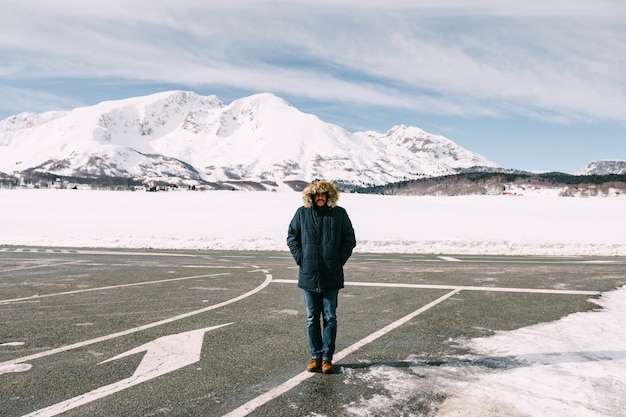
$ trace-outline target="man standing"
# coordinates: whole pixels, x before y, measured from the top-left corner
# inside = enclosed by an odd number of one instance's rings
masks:
[[[337,331],[337,319],[336,312],[339,290],[344,287],[344,278],[343,267],[351,255],[356,243],[354,231],[346,210],[338,206],[339,190],[334,184],[326,181],[314,181],[303,190],[304,205],[297,210],[289,225],[287,243],[292,255],[299,267],[298,285],[303,291],[307,314],[306,321],[311,357],[307,370],[313,372],[333,373],[332,362]],[[321,316],[323,327],[319,324]]]

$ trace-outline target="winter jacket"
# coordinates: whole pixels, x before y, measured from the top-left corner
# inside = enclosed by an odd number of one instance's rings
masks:
[[[324,181],[318,181],[308,185],[303,192],[304,206],[298,208],[289,225],[288,231],[287,244],[299,268],[298,286],[303,289],[318,292],[333,289],[340,289],[344,287],[344,278],[343,267],[351,255],[356,243],[354,231],[346,210],[341,207],[337,206],[339,191],[334,184]],[[327,194],[327,206],[317,207],[314,203],[313,195],[321,192]]]

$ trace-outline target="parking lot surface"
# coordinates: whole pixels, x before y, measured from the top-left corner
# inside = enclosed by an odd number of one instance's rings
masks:
[[[303,299],[296,285],[297,268],[288,252],[145,251],[50,248],[0,247],[0,416],[237,416],[350,416],[364,414],[358,407],[360,399],[385,398],[390,393],[381,379],[405,385],[410,391],[400,410],[389,409],[389,415],[433,415],[449,394],[445,381],[465,374],[448,370],[508,367],[507,358],[473,358],[461,341],[558,319],[572,313],[597,309],[589,300],[624,284],[625,258],[502,257],[437,255],[354,254],[346,266],[346,288],[340,292],[338,342],[333,376],[304,372],[308,357]]]

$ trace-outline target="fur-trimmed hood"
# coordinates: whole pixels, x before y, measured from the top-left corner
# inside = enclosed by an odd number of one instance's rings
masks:
[[[304,189],[302,194],[304,206],[311,209],[314,205],[314,200],[313,195],[320,193],[326,193],[327,197],[327,206],[332,207],[336,207],[339,197],[339,190],[337,186],[330,182],[321,180],[322,181],[315,181],[311,183]]]

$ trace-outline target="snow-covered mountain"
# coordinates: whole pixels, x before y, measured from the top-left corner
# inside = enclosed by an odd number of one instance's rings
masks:
[[[580,175],[605,175],[614,174],[621,175],[626,174],[626,161],[622,160],[600,160],[598,161],[591,162],[581,169],[577,174]]]
[[[287,181],[309,181],[318,177],[353,185],[379,185],[403,180],[451,174],[474,166],[495,167],[494,163],[477,154],[464,149],[445,137],[431,134],[415,127],[397,126],[384,133],[370,131],[353,133],[298,110],[282,99],[272,94],[259,94],[239,99],[226,106],[216,96],[200,96],[192,92],[172,91],[141,97],[103,102],[93,106],[38,114],[22,113],[0,121],[0,172],[11,174],[39,172],[68,177],[122,177],[192,184],[241,184],[245,181],[279,188]]]

